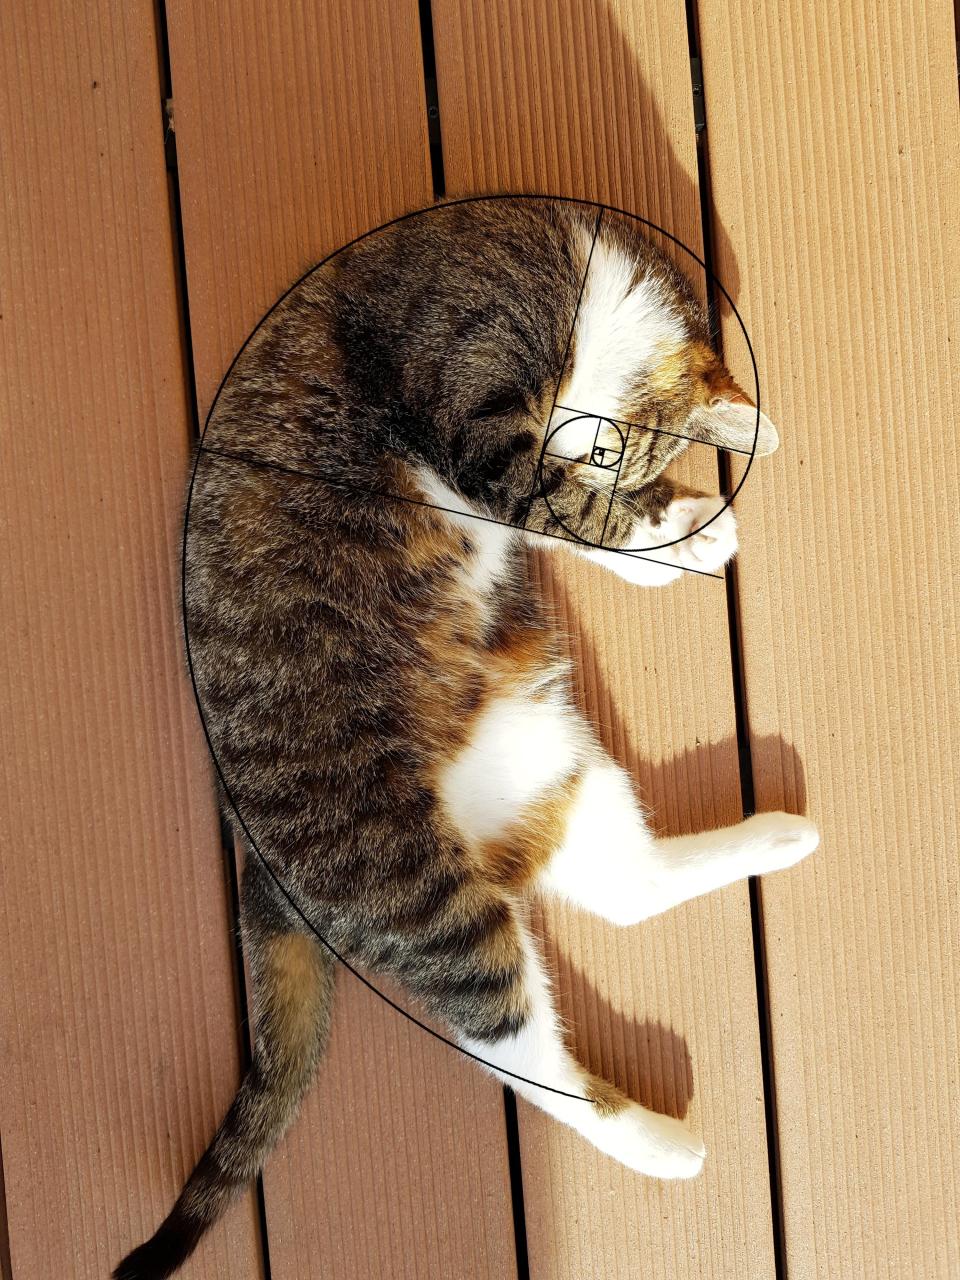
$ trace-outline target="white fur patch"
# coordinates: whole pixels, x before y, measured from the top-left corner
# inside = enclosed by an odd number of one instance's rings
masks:
[[[685,338],[685,326],[672,305],[660,280],[648,273],[634,283],[635,260],[616,243],[605,241],[601,234],[594,246],[575,323],[573,346],[573,362],[561,388],[558,402],[568,408],[556,410],[550,426],[555,427],[571,418],[570,410],[613,419],[623,418],[625,397],[642,373]],[[584,261],[589,252],[591,233],[584,231],[582,249]]]
[[[449,521],[466,532],[475,549],[464,561],[464,585],[471,597],[489,597],[507,570],[511,553],[517,537],[516,531],[501,523],[478,516],[464,499],[426,467],[420,467],[415,475],[427,501],[442,512]]]
[[[439,780],[438,794],[451,820],[466,839],[479,842],[496,836],[514,822],[528,805],[574,770],[585,746],[585,731],[577,716],[562,701],[533,698],[521,692],[496,698],[478,715],[470,740],[446,767]]]
[[[637,922],[643,915],[652,895],[649,854],[654,842],[647,827],[628,775],[611,760],[589,766],[580,783],[568,819],[564,840],[542,873],[541,886],[621,926]]]

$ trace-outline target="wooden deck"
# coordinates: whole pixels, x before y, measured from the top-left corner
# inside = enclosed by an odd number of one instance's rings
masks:
[[[741,884],[628,933],[552,908],[541,920],[582,1054],[645,1102],[689,1117],[711,1152],[703,1178],[675,1186],[635,1178],[521,1102],[514,1117],[500,1087],[342,975],[331,1052],[302,1116],[253,1188],[187,1266],[189,1277],[358,1280],[667,1280],[955,1280],[960,1274],[960,954],[957,365],[960,145],[953,10],[946,0],[760,4],[739,0],[450,0],[340,3],[172,0],[157,14],[150,0],[10,0],[0,19],[2,554],[3,887],[0,908],[2,1276],[98,1278],[158,1222],[232,1096],[248,1045],[234,923],[232,852],[223,848],[206,754],[181,658],[178,612],[180,515],[191,436],[235,350],[274,297],[311,263],[355,235],[446,192],[543,191],[602,200],[646,216],[712,259],[751,332],[767,409],[782,429],[781,451],[756,465],[736,503],[744,537],[730,613],[724,584],[694,577],[658,594],[550,560],[540,570],[581,657],[583,698],[610,748],[633,769],[665,832],[736,821],[743,803],[809,812],[825,836],[812,860],[751,889]],[[422,17],[433,27],[441,145],[430,149],[426,80]],[[727,360],[749,386],[749,357],[730,314],[722,316]],[[702,61],[706,130],[696,131],[691,48]],[[717,489],[715,454],[684,463],[701,488]]]

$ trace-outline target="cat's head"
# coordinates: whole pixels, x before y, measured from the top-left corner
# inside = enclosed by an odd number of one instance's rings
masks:
[[[623,448],[619,482],[632,489],[655,480],[672,458],[694,441],[744,453],[771,454],[778,446],[777,432],[766,415],[758,413],[709,344],[706,314],[685,277],[641,233],[638,223],[623,216],[605,213],[597,230],[596,218],[576,218],[573,235],[576,256],[584,265],[569,347],[548,425],[547,450],[564,455],[575,453],[576,436],[590,449],[592,432],[599,421],[601,441],[609,440],[612,454]]]
[[[638,220],[570,202],[501,198],[449,205],[411,219],[380,243],[365,272],[364,296],[377,298],[376,313],[349,335],[369,394],[372,374],[384,377],[383,398],[410,408],[409,425],[399,416],[393,431],[470,499],[480,500],[492,513],[512,519],[537,467],[553,483],[561,469],[567,479],[595,488],[610,483],[615,462],[617,491],[632,495],[650,485],[691,441],[759,456],[775,451],[779,440],[773,424],[750,403],[710,345],[705,310],[685,277],[643,234]]]

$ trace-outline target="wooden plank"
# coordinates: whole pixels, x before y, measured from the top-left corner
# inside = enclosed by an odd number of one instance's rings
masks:
[[[960,1159],[955,1112],[960,1082],[957,831],[960,718],[957,711],[957,361],[960,168],[953,11],[947,2],[854,4],[830,12],[797,0],[772,13],[740,0],[702,0],[701,16],[714,195],[746,287],[740,300],[757,349],[768,412],[783,427],[781,451],[744,491],[745,548],[741,570],[746,679],[760,807],[804,805],[823,830],[823,846],[807,864],[763,884],[789,1274],[795,1280],[826,1276],[956,1277],[960,1272]],[[769,737],[780,725],[797,754],[786,758]]]
[[[21,1280],[105,1276],[122,1255],[155,1227],[237,1085],[238,1067],[236,1009],[219,828],[201,736],[182,662],[179,632],[179,526],[189,433],[161,123],[161,98],[151,2],[6,5],[0,29],[0,166],[4,175],[1,418],[3,517],[0,719],[5,855],[0,927],[3,1070],[0,1110],[13,1273]],[[194,1265],[194,1276],[260,1275],[254,1199],[250,1195]]]
[[[294,3],[274,19],[252,0],[211,7],[202,0],[176,0],[168,8],[192,331],[201,406],[204,413],[228,362],[265,309],[306,267],[354,236],[400,213],[432,202],[417,5],[407,0],[391,12],[373,0],[345,7]],[[501,1089],[454,1053],[403,1021],[347,974],[340,975],[331,1048],[302,1116],[268,1166],[264,1182],[273,1280],[323,1273],[347,1280],[374,1275],[508,1277],[516,1272]]]
[[[710,1151],[704,1176],[691,1184],[661,1184],[635,1177],[521,1102],[522,1171],[533,1277],[769,1276],[774,1272],[749,905],[743,884],[627,933],[555,907],[544,914],[563,1009],[582,1057],[649,1105],[687,1115]],[[669,10],[638,0],[606,6],[544,0],[519,7],[500,0],[480,7],[461,0],[433,0],[445,164],[449,194],[534,190],[599,199],[644,215],[700,250],[699,211],[687,41],[682,5]],[[736,821],[741,813],[724,589],[722,583],[693,577],[662,592],[640,591],[588,566],[544,556],[539,567],[564,625],[576,635],[586,705],[610,750],[632,770],[662,832],[684,832]],[[684,478],[710,492],[718,488],[715,454],[691,449]]]

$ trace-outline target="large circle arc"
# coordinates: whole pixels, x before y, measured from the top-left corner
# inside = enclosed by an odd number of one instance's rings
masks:
[[[356,236],[302,273],[275,301],[261,317],[234,356],[220,381],[207,412],[195,452],[185,505],[181,546],[181,606],[188,671],[202,729],[220,784],[250,850],[257,858],[282,896],[326,950],[362,984],[407,1020],[463,1056],[479,1063],[503,1077],[520,1081],[551,1093],[597,1105],[591,1099],[518,1074],[466,1049],[420,1020],[379,988],[362,973],[325,938],[290,892],[259,846],[235,799],[216,752],[200,695],[190,642],[189,613],[187,603],[187,543],[196,478],[202,455],[212,460],[215,455],[205,450],[204,443],[219,398],[237,363],[249,344],[269,317],[301,283],[341,253],[367,238],[410,219],[462,204],[509,200],[549,200],[609,211],[634,220],[663,236],[683,250],[697,263],[726,300],[740,327],[749,350],[754,379],[757,417],[753,448],[743,475],[727,502],[732,501],[746,480],[754,456],[760,421],[759,377],[756,361],[746,328],[729,293],[699,255],[671,233],[649,220],[620,208],[584,198],[554,196],[542,193],[509,193],[502,195],[489,195],[462,197],[400,215]],[[698,528],[704,528],[719,516],[719,512]]]

